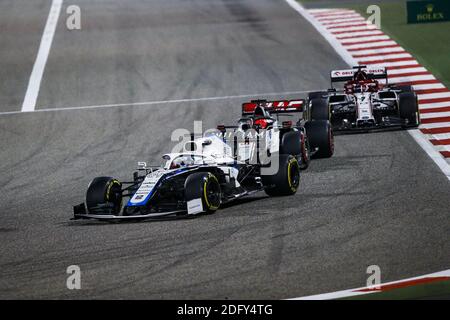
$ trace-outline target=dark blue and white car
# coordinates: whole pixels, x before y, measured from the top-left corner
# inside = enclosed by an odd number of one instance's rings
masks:
[[[189,142],[195,151],[167,154],[163,156],[164,164],[158,167],[149,167],[141,161],[139,170],[134,173],[133,182],[122,182],[111,177],[98,177],[92,180],[87,190],[85,203],[74,206],[74,219],[122,220],[151,218],[172,215],[195,215],[201,213],[211,213],[217,210],[223,204],[263,190],[270,196],[279,196],[295,194],[299,185],[300,173],[300,167],[295,155],[273,153],[278,157],[279,165],[275,173],[270,175],[262,175],[263,164],[251,164],[248,148],[237,157],[231,148],[220,135],[216,134]],[[242,154],[247,154],[248,158],[243,158]],[[244,143],[248,143],[248,138]]]

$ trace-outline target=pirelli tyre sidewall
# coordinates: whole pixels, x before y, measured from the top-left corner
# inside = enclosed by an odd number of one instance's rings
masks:
[[[285,196],[292,195],[296,193],[299,186],[300,178],[300,166],[296,158],[291,155],[280,154],[279,159],[279,167],[277,173],[273,175],[262,175],[262,180],[264,187],[265,192],[270,196]]]
[[[217,177],[213,174],[209,172],[198,172],[189,175],[185,182],[185,197],[186,201],[197,199],[202,199],[203,208],[205,213],[212,213],[216,211],[220,207],[221,203],[221,189],[220,184]]]
[[[95,177],[89,185],[86,195],[86,206],[89,213],[102,214],[117,214],[120,212],[122,205],[122,184],[118,180],[111,177]],[[108,212],[108,209],[99,209],[98,207],[104,206],[106,205],[111,207],[112,212]]]

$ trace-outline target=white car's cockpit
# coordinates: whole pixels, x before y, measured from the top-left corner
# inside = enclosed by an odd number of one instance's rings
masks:
[[[171,154],[167,154],[162,157],[163,161],[162,166],[165,169],[175,169],[204,164],[211,162],[211,159],[206,159],[209,158],[201,154],[189,153],[175,153]]]

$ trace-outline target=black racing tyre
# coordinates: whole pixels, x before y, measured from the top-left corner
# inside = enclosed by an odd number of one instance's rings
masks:
[[[409,92],[413,92],[413,87],[410,85],[405,85],[401,86],[395,86],[394,89],[397,90],[401,91],[403,93]]]
[[[330,117],[330,113],[328,104],[327,99],[315,98],[310,101],[310,120],[329,120]]]
[[[420,117],[418,105],[417,95],[413,92],[405,92],[399,94],[399,114],[400,118],[408,120],[408,124],[404,127],[415,127],[419,126],[420,122]]]
[[[316,153],[314,153],[313,158],[327,158],[331,157],[334,153],[334,138],[330,122],[325,120],[321,120],[319,121],[309,121],[305,123],[305,127],[307,134],[310,146],[312,150],[318,149]]]
[[[202,201],[204,212],[208,213],[212,213],[216,211],[220,206],[222,198],[220,184],[216,176],[211,173],[207,172],[198,172],[189,175],[185,182],[185,200],[188,201],[196,199],[201,199]]]
[[[122,184],[118,180],[111,177],[97,177],[92,180],[89,186],[86,195],[86,206],[89,213],[102,214],[117,214],[120,212],[122,205]]]
[[[279,167],[277,173],[273,175],[263,175],[261,176],[265,191],[267,195],[272,196],[285,196],[292,195],[296,193],[299,185],[300,179],[300,167],[298,162],[296,158],[291,155],[280,154],[279,157]]]
[[[308,95],[308,99],[309,101],[313,99],[320,98],[318,99],[323,98],[323,97],[328,95],[328,92],[326,91],[318,91],[314,92],[309,92]]]
[[[289,154],[295,156],[300,155],[302,152],[302,137],[301,132],[297,131],[291,131],[284,133],[281,138],[280,149],[280,154]]]

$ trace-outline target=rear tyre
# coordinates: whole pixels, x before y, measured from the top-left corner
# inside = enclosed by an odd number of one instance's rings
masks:
[[[296,158],[291,155],[280,154],[279,159],[279,167],[277,173],[273,175],[262,175],[262,181],[266,194],[270,196],[285,196],[292,195],[296,193],[299,185],[300,179],[300,167],[298,162]]]
[[[305,134],[299,131],[291,131],[286,133],[282,137],[280,147],[280,154],[288,154],[292,155],[298,159],[302,159],[299,164],[301,170],[305,170],[309,165],[310,161],[309,148],[307,139]]]
[[[315,158],[327,158],[331,157],[334,153],[334,138],[331,126],[329,121],[323,120],[318,121],[310,121],[305,124],[306,131],[308,136],[310,146],[312,150],[317,150],[312,157]]]
[[[400,118],[408,121],[404,127],[415,127],[419,126],[420,122],[420,117],[418,105],[417,95],[413,92],[399,93],[399,114]]]
[[[310,120],[329,120],[330,116],[329,108],[328,103],[326,99],[315,98],[310,101]]]
[[[86,206],[89,213],[94,214],[119,214],[122,206],[122,184],[118,180],[111,177],[97,177],[92,180],[89,186],[86,195]]]
[[[188,176],[185,182],[185,197],[186,201],[197,199],[201,199],[203,207],[205,213],[212,213],[216,211],[220,206],[221,202],[221,189],[220,184],[216,176],[211,173],[207,172],[198,172],[192,174]]]
[[[297,131],[291,131],[284,133],[281,138],[280,150],[280,154],[289,154],[295,156],[299,156],[302,152],[302,137],[301,132]]]

